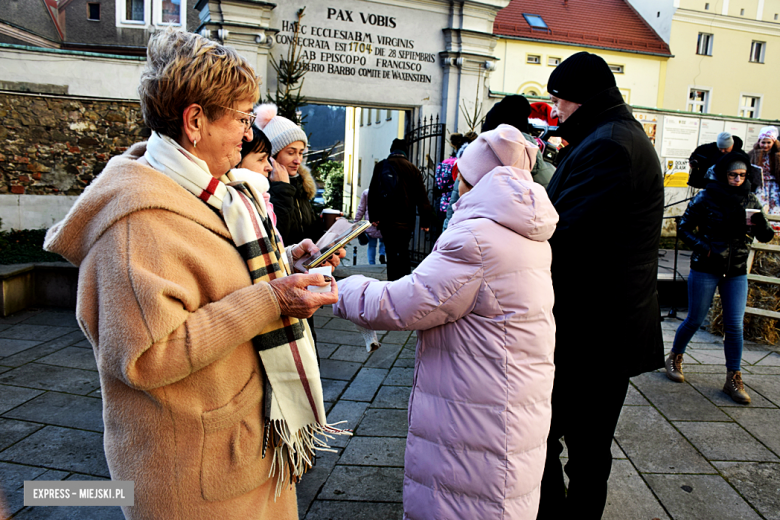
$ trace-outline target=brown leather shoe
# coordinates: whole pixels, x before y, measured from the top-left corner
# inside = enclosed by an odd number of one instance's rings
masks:
[[[677,354],[671,351],[665,362],[666,370],[666,374],[669,379],[675,382],[682,383],[685,381],[684,375],[682,369],[683,354]]]
[[[729,371],[727,373],[727,378],[723,390],[729,396],[736,402],[740,404],[750,404],[751,399],[745,390],[741,375],[741,371]]]

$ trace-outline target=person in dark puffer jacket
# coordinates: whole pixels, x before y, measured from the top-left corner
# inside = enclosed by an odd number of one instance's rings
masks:
[[[761,209],[761,205],[751,190],[751,183],[746,178],[750,160],[743,151],[734,151],[723,156],[714,167],[716,180],[708,183],[706,189],[698,193],[687,207],[678,227],[680,238],[692,248],[691,269],[688,280],[689,306],[688,315],[676,332],[672,350],[666,360],[667,377],[676,382],[684,382],[682,359],[687,345],[706,317],[717,286],[721,297],[725,330],[724,350],[726,359],[727,377],[723,390],[737,403],[749,404],[751,399],[744,389],[741,374],[741,362],[743,343],[743,323],[748,291],[747,274],[747,260],[749,253],[749,245],[755,236],[761,242],[769,242],[775,235]]]

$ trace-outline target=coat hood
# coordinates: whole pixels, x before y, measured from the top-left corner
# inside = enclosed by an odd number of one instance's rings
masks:
[[[298,169],[298,178],[300,176],[301,186],[306,196],[307,200],[312,200],[317,195],[317,185],[307,165],[301,164]],[[291,177],[291,182],[294,178],[296,177]]]
[[[503,166],[494,169],[485,175],[473,189],[462,196],[455,205],[455,212],[449,224],[450,228],[470,219],[487,218],[531,240],[540,241],[548,240],[555,230],[559,217],[543,186],[533,182],[529,171],[511,167]]]
[[[500,166],[509,166],[524,170],[532,171],[535,164],[539,148],[533,140],[527,141],[522,132],[513,126],[501,124],[495,129],[481,133],[477,139],[470,144],[457,163],[458,170],[469,185],[476,185],[485,174]]]
[[[213,232],[230,239],[231,235],[220,216],[169,177],[148,166],[142,165],[138,161],[146,151],[146,142],[133,146],[123,154],[111,159],[104,170],[84,191],[63,220],[51,227],[47,233],[43,248],[61,255],[76,266],[80,265],[92,247],[107,230],[127,216],[137,211],[161,209],[174,212],[199,223]]]

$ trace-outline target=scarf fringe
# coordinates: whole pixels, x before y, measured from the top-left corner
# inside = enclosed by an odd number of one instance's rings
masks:
[[[274,500],[279,496],[287,484],[291,485],[296,482],[313,466],[315,451],[337,452],[337,450],[330,447],[326,439],[333,439],[335,435],[353,435],[351,430],[335,428],[336,425],[347,421],[341,421],[332,425],[313,423],[306,426],[293,433],[289,431],[286,421],[280,420],[275,420],[266,426],[272,438],[273,456],[268,478],[277,477]]]

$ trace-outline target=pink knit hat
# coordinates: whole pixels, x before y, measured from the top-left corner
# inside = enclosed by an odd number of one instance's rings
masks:
[[[458,170],[465,180],[472,186],[476,185],[485,175],[497,167],[508,166],[530,171],[535,164],[538,150],[537,145],[526,140],[520,131],[513,126],[502,124],[493,130],[481,133],[475,141],[468,145],[462,156],[457,163]]]

